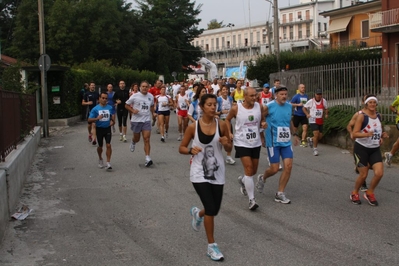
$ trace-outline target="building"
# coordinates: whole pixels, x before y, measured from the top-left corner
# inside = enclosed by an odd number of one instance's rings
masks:
[[[398,86],[399,82],[398,78],[399,74],[398,64],[399,60],[399,0],[381,0],[381,11],[369,14],[370,28],[371,32],[378,34],[382,34],[382,58],[386,68],[383,73],[382,85],[383,89],[389,89],[391,95],[398,95]]]
[[[381,11],[381,0],[372,0],[374,1],[362,2],[357,1],[352,2],[352,5],[323,12],[320,14],[329,18],[330,23],[327,32],[329,35],[331,47],[336,48],[344,46],[354,46],[362,48],[381,47],[382,43],[381,33],[370,31],[369,14],[373,14]]]
[[[218,69],[218,75],[223,76],[226,68],[239,66],[242,61],[256,60],[258,56],[274,52],[274,45],[272,21],[265,21],[261,22],[256,22],[249,25],[235,25],[231,23],[222,28],[204,31],[202,35],[192,41],[192,46],[201,47],[204,57],[215,63]],[[327,18],[319,14],[320,12],[343,6],[350,5],[350,0],[300,0],[300,4],[279,8],[279,37],[280,51],[288,50],[295,51],[302,51],[310,49],[322,49],[329,46],[328,30],[329,22]]]

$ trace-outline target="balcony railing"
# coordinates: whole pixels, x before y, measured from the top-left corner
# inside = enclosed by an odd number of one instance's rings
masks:
[[[378,12],[370,14],[369,13],[370,29],[372,29],[370,30],[379,28],[392,26],[399,25],[399,8],[395,9],[394,9],[383,11]]]

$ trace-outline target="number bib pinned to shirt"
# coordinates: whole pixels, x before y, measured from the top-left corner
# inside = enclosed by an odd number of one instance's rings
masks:
[[[109,121],[110,119],[110,114],[109,110],[99,110],[99,115],[100,115],[104,116],[99,120],[104,122],[106,121]]]
[[[248,127],[246,130],[245,134],[246,138],[246,139],[249,143],[256,142],[258,139],[259,138],[258,129],[257,127]]]
[[[291,136],[290,129],[289,127],[277,127],[277,142],[289,142],[291,140]]]

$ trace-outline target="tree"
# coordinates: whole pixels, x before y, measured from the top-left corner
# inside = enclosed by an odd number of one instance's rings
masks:
[[[222,28],[226,26],[224,24],[223,26],[223,21],[219,22],[215,19],[212,19],[207,25],[208,29],[207,27],[208,30]]]
[[[16,11],[18,2],[20,2],[21,1],[13,0],[0,0],[0,46],[2,50],[8,48],[11,44],[12,39],[13,19],[15,16]]]
[[[188,0],[137,0],[142,21],[145,27],[145,35],[141,36],[149,43],[149,61],[146,62],[148,69],[160,73],[168,74],[174,71],[180,72],[183,66],[187,66],[196,62],[201,55],[199,47],[195,47],[190,43],[204,31],[197,28],[198,25],[201,20],[197,17],[201,11],[200,9],[202,5],[195,6],[195,2]]]

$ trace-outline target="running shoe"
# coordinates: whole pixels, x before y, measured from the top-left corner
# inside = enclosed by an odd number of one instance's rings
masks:
[[[97,143],[95,139],[92,141],[92,145],[95,146]]]
[[[214,261],[223,261],[224,259],[223,255],[220,251],[217,244],[216,243],[212,243],[214,244],[208,245],[207,257],[208,256]]]
[[[126,136],[124,134],[123,137],[123,142],[127,142]]]
[[[371,206],[378,206],[378,203],[376,199],[375,200],[375,196],[374,194],[370,194],[364,193],[364,197],[368,202]]]
[[[102,169],[105,167],[103,160],[99,160],[98,166],[101,170]]]
[[[384,163],[385,161],[385,163],[389,168],[391,165],[391,161],[393,156],[392,155],[390,152],[385,152],[384,154],[385,158]]]
[[[118,140],[123,141],[123,137],[124,136],[120,135],[120,139]]]
[[[286,199],[285,193],[276,193],[275,195],[275,199],[273,199],[277,202],[285,204],[289,204],[291,202],[287,197]]]
[[[88,137],[88,141],[91,142],[92,142],[93,138],[92,140],[92,136],[91,133]]]
[[[107,163],[107,165],[105,169],[107,170],[105,171],[111,171],[112,169],[112,167],[110,163]]]
[[[165,137],[163,135],[161,138],[161,142],[165,142]]]
[[[132,141],[130,145],[130,151],[133,152],[135,151],[135,143]]]
[[[256,187],[259,193],[262,193],[263,191],[265,182],[263,180],[263,176],[261,173],[257,178],[258,180],[256,184]]]
[[[153,164],[152,160],[147,160],[149,161],[146,161],[144,165],[146,166],[144,167],[149,167]]]
[[[200,209],[196,207],[192,207],[190,211],[190,213],[192,217],[192,226],[193,230],[198,232],[200,228],[202,221],[203,223],[203,218],[200,218],[199,215]]]
[[[180,134],[179,137],[178,136],[177,141],[181,141],[182,140],[182,136]]]
[[[226,163],[231,165],[235,164],[235,162],[232,158],[231,156],[227,156],[225,161]]]
[[[360,205],[361,203],[360,199],[359,194],[352,194],[351,193],[350,198],[353,204]]]
[[[283,169],[282,165],[281,164],[280,162],[279,167],[279,171]]]
[[[305,140],[302,140],[300,146],[303,147],[307,147],[307,144]]]
[[[320,155],[319,154],[317,149],[314,149],[313,151],[313,155],[316,156]]]
[[[251,199],[249,201],[249,209],[252,211],[256,210],[256,209],[260,206],[256,203],[255,198]]]
[[[309,147],[312,148],[313,148],[313,138],[309,137],[307,137],[307,142]]]
[[[367,191],[368,189],[366,182],[366,181],[361,185],[360,190],[363,192]]]
[[[238,181],[240,185],[240,191],[245,197],[247,194],[246,189],[244,184],[243,181],[244,176],[239,176],[238,179]]]

